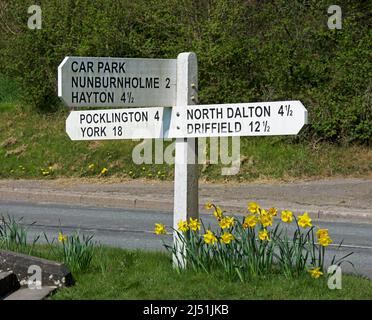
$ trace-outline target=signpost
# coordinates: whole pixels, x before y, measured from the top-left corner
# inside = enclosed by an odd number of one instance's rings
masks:
[[[176,59],[148,59],[126,58],[82,57],[66,57],[58,67],[58,96],[64,101],[67,106],[76,107],[124,107],[147,106],[175,106],[176,98]]]
[[[258,136],[281,135],[296,135],[307,121],[307,112],[301,101],[277,101],[275,102],[243,103],[188,106],[179,108],[173,108],[171,126],[169,134],[170,137],[215,137],[238,136]]]
[[[102,140],[164,138],[176,138],[175,151],[174,212],[173,228],[177,229],[177,223],[181,220],[187,220],[191,217],[198,218],[198,182],[197,137],[296,135],[307,122],[307,112],[301,101],[285,101],[205,105],[195,105],[197,98],[197,61],[195,53],[180,53],[176,59],[149,59],[85,57],[66,57],[58,68],[58,95],[69,107],[146,107],[115,109],[72,111],[66,121],[66,132],[72,140]],[[173,239],[178,252],[173,257],[176,266],[184,267],[183,251],[176,233]]]
[[[171,113],[170,108],[156,107],[148,108],[136,108],[114,109],[100,110],[72,111],[69,115],[66,121],[66,132],[72,140],[107,140],[130,139],[138,139],[163,138],[165,129],[169,128],[169,121]]]

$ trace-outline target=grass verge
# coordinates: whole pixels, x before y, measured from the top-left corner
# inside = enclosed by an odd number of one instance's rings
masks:
[[[14,103],[4,101],[0,105],[0,178],[35,178],[50,179],[56,177],[97,177],[112,176],[122,178],[140,178],[166,180],[173,179],[173,170],[172,165],[164,164],[147,164],[139,165],[132,162],[132,149],[140,143],[132,140],[114,141],[94,141],[90,142],[76,141],[71,141],[65,132],[65,121],[69,112],[63,111],[53,114],[40,114],[24,111]],[[314,145],[306,143],[294,143],[291,137],[246,137],[241,139],[240,150],[242,163],[238,174],[231,176],[221,176],[221,169],[231,167],[231,164],[224,165],[220,164],[200,166],[201,178],[207,180],[231,180],[236,181],[269,180],[285,180],[313,178],[336,176],[367,176],[372,172],[372,148],[360,146],[338,146],[326,143],[321,143]],[[170,146],[171,142],[164,142],[164,149]],[[152,154],[156,148],[153,141]]]
[[[343,275],[341,290],[328,290],[326,278],[314,279],[307,275],[289,280],[279,275],[270,275],[253,278],[245,283],[231,281],[227,279],[223,272],[215,270],[209,274],[203,273],[196,273],[191,270],[179,273],[171,267],[171,258],[169,254],[161,252],[150,252],[139,250],[128,250],[103,246],[94,257],[91,265],[87,271],[74,273],[77,285],[59,290],[51,299],[55,300],[74,299],[190,299],[372,299],[372,282],[367,279],[350,275]],[[46,245],[37,245],[32,254],[45,258],[58,260],[60,258],[54,255]]]

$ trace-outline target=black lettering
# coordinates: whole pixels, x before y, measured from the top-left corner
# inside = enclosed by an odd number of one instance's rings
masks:
[[[87,65],[88,71],[88,72],[92,72],[93,74],[93,62],[92,61],[88,61]]]
[[[81,113],[80,116],[80,124],[82,124],[85,119],[85,114]]]
[[[73,61],[71,65],[71,70],[74,72],[78,72],[78,68],[75,68],[74,70],[74,65],[78,65],[78,62],[77,61]]]
[[[125,73],[125,68],[124,70],[125,62],[120,62],[119,65],[119,73]]]

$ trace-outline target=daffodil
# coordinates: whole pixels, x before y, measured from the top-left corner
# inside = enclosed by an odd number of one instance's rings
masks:
[[[260,214],[259,219],[261,223],[265,228],[269,226],[272,226],[273,220],[271,215],[267,213],[264,209],[262,209]]]
[[[269,235],[266,229],[264,229],[260,231],[258,236],[261,241],[268,241],[269,239]]]
[[[178,223],[178,230],[182,231],[183,232],[187,232],[189,228],[188,223],[187,225],[187,221],[180,220]]]
[[[330,238],[328,229],[318,229],[316,233],[316,234],[318,238],[318,242],[320,245],[325,247],[332,243],[332,239]]]
[[[277,215],[277,211],[278,211],[276,208],[272,207],[268,210],[268,214],[272,216],[276,216]]]
[[[215,244],[213,243],[217,242],[217,239],[215,235],[214,235],[212,231],[208,230],[207,230],[203,237],[204,237],[204,242],[207,244]]]
[[[329,232],[328,229],[318,229],[316,233],[316,234],[318,238],[327,237],[329,236]]]
[[[293,220],[293,214],[292,212],[288,210],[283,210],[285,211],[281,211],[281,220],[286,223],[290,224]]]
[[[205,205],[205,207],[208,211],[209,210],[213,208],[213,204],[209,202],[208,201]]]
[[[323,237],[319,237],[318,242],[321,246],[326,247],[332,243],[332,239],[328,236],[321,236]]]
[[[303,228],[311,227],[312,225],[311,221],[312,221],[307,212],[306,212],[302,215],[298,216],[298,225]]]
[[[225,244],[230,244],[232,240],[233,241],[235,239],[233,235],[230,233],[224,233],[221,237],[220,241],[224,243]]]
[[[248,209],[251,213],[255,214],[253,213],[259,213],[260,207],[256,202],[249,202],[248,205]]]
[[[162,224],[156,223],[155,226],[154,233],[158,235],[167,234],[167,232],[164,224]]]
[[[65,243],[63,242],[67,241],[67,235],[62,234],[64,233],[59,232],[58,237],[58,241],[62,243]]]
[[[323,275],[323,273],[320,269],[320,267],[316,267],[318,268],[314,268],[307,271],[311,274],[311,276],[312,278],[317,279]]]
[[[216,206],[218,207],[215,208],[214,215],[217,219],[222,219],[223,217],[223,212],[220,207]]]
[[[190,218],[189,227],[192,231],[196,231],[200,230],[201,226],[201,223],[197,220],[199,219],[196,219]]]
[[[95,165],[93,164],[89,164],[88,168],[89,170],[93,170]]]
[[[243,223],[243,228],[249,228],[247,227],[253,228],[255,227],[258,221],[256,216],[254,215],[248,215],[250,216],[246,216]]]
[[[223,217],[219,222],[220,227],[223,229],[229,228],[233,226],[234,224],[234,218],[232,217],[225,216],[227,217]]]
[[[101,174],[104,175],[108,172],[108,169],[104,167],[101,171]]]

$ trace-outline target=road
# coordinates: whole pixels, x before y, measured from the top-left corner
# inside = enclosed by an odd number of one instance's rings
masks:
[[[152,250],[163,250],[163,241],[171,242],[171,236],[157,236],[153,234],[154,224],[158,222],[172,226],[172,214],[168,212],[130,209],[104,208],[89,206],[61,204],[0,201],[0,215],[11,215],[18,219],[23,218],[22,223],[28,225],[30,240],[36,235],[45,233],[50,240],[57,237],[59,229],[68,234],[76,230],[86,234],[95,234],[94,239],[103,244],[112,246],[132,249],[136,248]],[[350,252],[355,252],[349,259],[354,265],[357,272],[372,279],[372,224],[317,221],[313,221],[316,226],[329,229],[335,245],[329,249],[330,255],[337,253],[338,258]],[[216,225],[214,217],[202,213],[201,217],[206,225]],[[348,263],[343,266],[343,271],[350,272],[354,271]],[[342,248],[335,248],[343,240]]]
[[[275,182],[257,183],[208,183],[200,181],[199,186],[199,211],[205,213],[203,204],[210,200],[225,210],[242,213],[246,211],[247,201],[257,201],[262,207],[267,208],[274,206],[281,210],[288,209],[297,213],[306,211],[313,217],[329,220],[367,222],[372,223],[372,179],[339,178],[310,181],[302,181],[282,183]],[[93,206],[102,207],[152,210],[170,212],[173,208],[174,187],[171,181],[140,180],[100,179],[70,179],[36,180],[0,180],[0,201],[10,201],[43,202]]]

